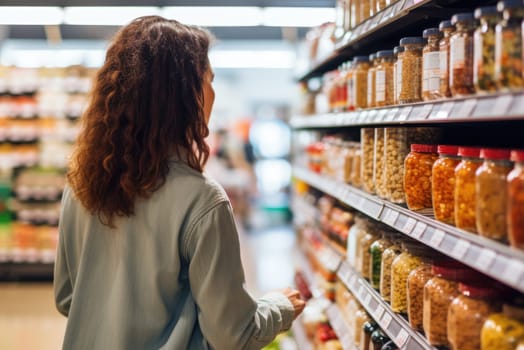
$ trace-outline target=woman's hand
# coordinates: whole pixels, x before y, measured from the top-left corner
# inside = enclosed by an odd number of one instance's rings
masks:
[[[297,290],[290,288],[285,288],[285,289],[281,291],[290,301],[292,304],[294,308],[295,312],[294,318],[296,319],[296,317],[301,314],[305,306],[305,301],[300,298],[300,294]]]

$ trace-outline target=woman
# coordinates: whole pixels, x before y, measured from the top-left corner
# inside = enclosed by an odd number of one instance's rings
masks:
[[[239,254],[239,244],[230,204],[222,188],[201,173],[210,150],[203,139],[209,134],[207,126],[214,99],[213,76],[207,56],[210,38],[206,31],[155,16],[138,18],[119,31],[108,51],[105,62],[97,74],[92,99],[83,117],[83,128],[78,140],[67,177],[69,184],[63,195],[54,283],[56,304],[59,311],[68,317],[63,349],[74,349],[258,349],[271,341],[277,333],[289,328],[292,321],[303,309],[304,303],[293,289],[272,293],[256,301],[243,289],[244,277]]]

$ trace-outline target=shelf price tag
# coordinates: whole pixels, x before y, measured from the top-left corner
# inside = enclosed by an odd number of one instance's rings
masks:
[[[398,211],[391,209],[389,209],[389,210],[383,221],[390,226],[394,226],[400,214]]]
[[[372,22],[371,27],[370,25],[370,30],[376,28],[379,24],[381,21],[383,14],[383,12],[380,12],[374,16]]]
[[[399,121],[403,121],[407,120],[407,119],[413,108],[412,106],[406,106],[401,109],[399,115],[398,113],[397,120]]]
[[[361,296],[365,293],[365,289],[364,285],[361,284],[358,290],[358,294]]]
[[[392,320],[392,316],[388,313],[390,312],[384,312],[384,313],[380,321],[381,325],[381,326],[383,329],[387,329],[389,326]]]
[[[506,115],[512,104],[513,100],[513,96],[511,95],[501,95],[503,96],[498,96],[492,108],[492,115],[497,116],[502,116]]]
[[[434,105],[430,104],[425,104],[423,105],[419,105],[415,106],[409,116],[409,120],[424,120],[430,113]]]
[[[378,304],[377,308],[375,310],[374,315],[376,320],[380,320],[381,319],[384,312],[384,307],[383,309],[382,305]]]
[[[480,99],[477,103],[473,111],[472,116],[476,118],[489,117],[493,116],[494,109],[492,108],[494,103],[493,99],[491,98],[483,98],[485,99]]]
[[[349,282],[349,287],[353,288],[355,291],[357,286],[357,281],[358,277],[354,274],[353,274],[350,279]]]
[[[409,337],[409,333],[403,328],[402,327],[397,335],[396,334],[395,340],[395,344],[397,344],[400,348],[405,345]]]
[[[456,116],[453,117],[460,118],[465,118],[469,117],[471,113],[477,104],[477,99],[473,98],[474,99],[468,99],[463,102],[461,107]]]
[[[437,247],[440,245],[443,240],[445,236],[445,232],[439,229],[435,229],[430,239],[430,242],[431,246],[436,247]]]
[[[384,12],[383,17],[382,15],[381,23],[385,22],[392,16],[393,12],[393,6],[389,6]]]
[[[512,259],[510,259],[507,264],[503,273],[503,278],[511,283],[515,285],[519,283],[524,276],[522,276],[524,272],[524,266],[522,262]]]
[[[387,114],[385,118],[386,121],[394,121],[397,114],[399,110],[399,108],[393,108],[389,110],[388,110]]]
[[[440,108],[436,113],[432,113],[432,115],[428,118],[431,119],[446,119],[449,117],[450,113],[454,106],[454,102],[453,101],[450,101],[443,103]]]
[[[365,296],[364,303],[365,305],[370,306],[371,297],[372,297],[370,293],[369,293]]]
[[[426,229],[428,225],[422,222],[417,222],[411,234],[414,238],[420,238]]]
[[[402,232],[406,234],[410,234],[415,226],[417,222],[414,218],[408,217],[406,221],[401,230]]]
[[[456,243],[451,252],[451,255],[455,258],[459,260],[461,260],[465,255],[467,251],[471,245],[470,243],[464,240],[460,239],[458,239]]]
[[[520,94],[515,96],[515,100],[510,109],[508,113],[509,115],[514,116],[524,116],[524,92]]]
[[[490,267],[494,260],[496,256],[495,252],[487,248],[482,248],[480,254],[479,254],[475,263],[476,266],[483,271],[485,271]]]

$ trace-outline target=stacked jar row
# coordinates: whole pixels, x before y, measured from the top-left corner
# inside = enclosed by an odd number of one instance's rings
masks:
[[[450,21],[442,21],[438,28],[429,28],[423,31],[422,37],[407,37],[400,40],[400,45],[391,50],[380,51],[369,56],[357,56],[351,61],[341,65],[336,74],[328,74],[329,80],[325,82],[331,111],[346,111],[462,96],[494,92],[519,90],[524,87],[523,50],[523,34],[524,3],[519,0],[499,1],[497,6],[477,8],[474,13],[460,13],[453,16]]]

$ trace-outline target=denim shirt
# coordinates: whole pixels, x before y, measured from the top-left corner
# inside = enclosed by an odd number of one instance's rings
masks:
[[[59,238],[54,277],[55,302],[59,312],[68,317],[63,349],[87,350],[152,349],[213,349],[222,350],[259,349],[270,342],[279,332],[289,329],[294,315],[293,305],[282,293],[271,293],[257,300],[253,299],[244,288],[244,272],[241,264],[239,241],[229,200],[221,187],[215,182],[181,162],[173,161],[165,184],[148,199],[138,200],[135,205],[135,216],[115,219],[116,228],[112,229],[102,224],[81,205],[70,188],[66,188],[63,195],[59,229]]]

